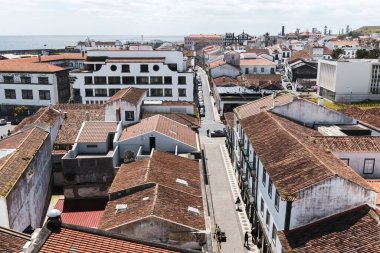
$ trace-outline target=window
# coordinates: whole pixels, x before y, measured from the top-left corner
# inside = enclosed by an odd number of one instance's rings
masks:
[[[164,89],[164,96],[167,97],[172,97],[172,89]]]
[[[245,74],[248,74],[249,72],[249,68],[245,68]]]
[[[39,99],[42,100],[50,100],[50,91],[48,90],[39,90]]]
[[[150,96],[155,97],[162,97],[163,95],[163,89],[151,89],[150,92]]]
[[[186,89],[178,89],[178,96],[181,97],[186,97]]]
[[[4,83],[9,83],[7,84],[14,83],[14,79],[13,76],[5,76],[3,77],[4,79]]]
[[[277,211],[279,211],[279,207],[280,197],[278,192],[276,189],[275,198],[275,207]]]
[[[257,67],[254,67],[253,70],[254,73],[258,72],[257,71]]]
[[[164,79],[164,84],[172,84],[172,77],[170,76],[165,76]]]
[[[153,68],[154,71],[158,71],[159,70],[159,66],[158,65],[154,65]]]
[[[123,76],[122,79],[123,84],[135,84],[135,80],[134,76]]]
[[[93,80],[92,82],[93,79],[92,76],[85,76],[84,78],[85,84],[93,84]]]
[[[268,231],[269,229],[270,219],[270,215],[269,210],[267,210],[266,215],[266,224]]]
[[[263,167],[262,178],[262,182],[265,187],[266,185],[266,171]]]
[[[374,172],[375,159],[365,159],[364,162],[363,174],[373,174]]]
[[[107,97],[107,89],[95,89],[95,96],[98,97]]]
[[[341,158],[341,162],[342,160],[345,164],[349,166],[349,158]]]
[[[120,77],[118,76],[109,76],[108,79],[108,83],[111,84],[121,84]]]
[[[268,194],[271,199],[272,197],[272,181],[273,180],[269,179],[268,188]]]
[[[163,82],[163,80],[161,76],[154,76],[150,77],[150,83],[153,84],[162,84]]]
[[[178,84],[186,84],[186,76],[178,76]]]
[[[26,99],[31,100],[33,99],[33,91],[31,90],[22,90],[22,99]]]
[[[49,84],[49,78],[47,77],[38,77],[38,83],[41,84]]]
[[[261,72],[264,72],[264,67],[262,67],[261,70]]]
[[[14,89],[5,89],[5,98],[8,99],[16,99],[16,93]]]
[[[264,201],[261,197],[261,201],[260,210],[262,217],[264,214]]]
[[[109,89],[109,96],[112,96],[117,93],[120,89]]]
[[[31,77],[23,76],[21,76],[20,79],[21,79],[21,83],[26,84],[30,84],[31,82]]]
[[[110,71],[116,71],[117,70],[117,66],[115,65],[111,65],[110,69],[112,70]]]
[[[134,119],[134,111],[125,111],[125,120],[128,121],[133,121]]]
[[[90,144],[85,146],[88,148],[95,148],[99,147],[95,144]]]
[[[148,65],[146,64],[141,64],[140,67],[140,72],[149,72],[148,67]]]
[[[93,89],[85,89],[85,96],[88,97],[93,97]]]
[[[276,240],[277,230],[274,224],[273,223],[272,230],[272,240],[274,245],[276,245]]]
[[[145,76],[138,76],[140,77],[136,77],[136,83],[139,84],[149,84],[149,77]]]
[[[128,65],[122,65],[122,72],[127,73],[125,72],[130,72],[130,66]]]
[[[107,78],[104,76],[95,76],[94,79],[94,84],[107,84]]]

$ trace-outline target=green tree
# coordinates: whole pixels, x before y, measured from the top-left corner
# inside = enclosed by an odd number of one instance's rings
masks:
[[[359,59],[364,59],[368,58],[369,54],[369,52],[365,49],[358,49],[356,52],[356,58]]]
[[[373,49],[369,51],[369,53],[368,58],[373,59],[375,59],[380,58],[380,49],[376,48],[378,49]]]
[[[28,108],[25,106],[17,106],[16,108],[15,106],[14,112],[14,116],[17,117],[21,116],[27,112]]]
[[[337,59],[342,55],[344,54],[344,50],[339,48],[338,49],[334,49],[332,52],[332,57],[333,59]]]

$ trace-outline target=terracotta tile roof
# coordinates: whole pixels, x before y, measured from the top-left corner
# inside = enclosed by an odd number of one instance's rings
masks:
[[[200,119],[192,115],[190,115],[182,113],[143,113],[142,115],[142,119],[148,118],[157,115],[161,115],[168,118],[178,122],[189,127],[193,129],[196,129],[200,127]]]
[[[352,47],[359,46],[359,42],[357,41],[342,40],[338,40],[336,41],[330,41],[333,45],[345,47],[346,46],[348,46]]]
[[[312,57],[308,51],[306,50],[301,50],[299,51],[293,51],[291,56],[288,60],[289,63],[294,61],[298,59],[302,59],[307,60],[312,58]]]
[[[107,59],[106,62],[111,63],[163,63],[165,62],[165,58],[109,58],[111,59]]]
[[[337,176],[360,186],[368,190],[374,189],[362,178],[329,151],[320,148],[309,140],[308,136],[316,136],[321,135],[316,131],[302,126],[298,124],[268,112],[262,112],[258,114],[241,120],[241,124],[250,141],[273,182],[282,197],[286,199],[295,199],[297,192],[330,178]]]
[[[340,151],[349,152],[380,152],[380,137],[372,136],[323,136],[319,137],[313,137],[313,142],[320,146],[330,150],[334,152],[342,152]]]
[[[273,106],[274,101],[278,101],[279,106],[280,105],[284,105],[289,103],[293,101],[294,97],[291,93],[287,93],[283,94],[278,94],[276,98],[274,98],[270,95],[254,101],[235,108],[234,111],[238,118],[239,119],[241,119],[257,114],[261,112],[270,110]]]
[[[6,138],[6,139],[0,142],[0,148],[4,148],[6,146],[11,146],[12,141],[14,142],[12,146],[17,148],[8,158],[6,162],[2,162],[2,166],[0,168],[0,196],[7,196],[21,176],[25,171],[29,164],[34,158],[36,154],[45,141],[48,137],[49,133],[38,127],[33,128],[17,133]],[[3,141],[6,143],[3,146]]]
[[[155,150],[151,158],[138,161],[126,164],[122,164],[119,169],[109,190],[109,193],[119,192],[127,189],[135,187],[141,184],[152,183],[156,183],[162,185],[197,196],[201,196],[202,194],[201,190],[200,167],[198,162],[185,158],[168,153]],[[185,180],[188,184],[188,186],[186,186],[176,182],[177,179]]]
[[[232,112],[226,112],[228,113],[224,113],[224,117],[226,122],[227,127],[231,129],[234,128],[234,113]]]
[[[332,54],[332,50],[326,47],[323,47],[323,54],[326,55],[331,55]]]
[[[69,60],[84,60],[86,57],[86,53],[83,57],[81,53],[65,53],[63,54],[55,55],[51,55],[41,56],[41,62],[44,63],[52,62],[56,61]],[[39,57],[37,56],[31,56],[33,57],[29,57],[13,59],[8,60],[8,62],[27,63],[38,63],[39,61]]]
[[[64,114],[66,112],[67,117],[63,120],[61,127],[59,130],[57,137],[54,144],[68,144],[73,145],[75,141],[80,129],[82,124],[86,119],[86,112],[89,112],[89,117],[90,121],[105,121],[105,110],[103,105],[91,105],[73,104],[69,104],[65,105],[61,104],[62,105],[56,105],[53,107]]]
[[[43,126],[47,125],[50,127],[54,126],[54,124],[58,121],[61,113],[53,108],[45,107],[44,107],[39,109],[36,113],[28,117],[23,119],[14,129],[13,132],[16,132],[27,126],[32,125],[39,125]]]
[[[30,241],[31,240],[30,235],[25,234],[1,227],[0,228],[0,252],[5,253],[17,253],[22,252],[22,248],[26,242]]]
[[[127,87],[129,88],[122,89],[120,90],[111,97],[107,102],[107,104],[118,100],[122,100],[134,105],[137,105],[146,95],[146,91],[142,89],[131,87]]]
[[[83,123],[82,129],[78,136],[77,141],[77,142],[86,143],[106,142],[108,137],[110,133],[115,133],[118,125],[118,122],[110,122],[92,121],[88,121]]]
[[[235,79],[227,76],[223,76],[221,77],[213,78],[212,81],[214,86],[217,87],[235,86],[238,85],[238,81]]]
[[[61,211],[61,218],[63,223],[93,228],[97,228],[104,211],[105,207],[107,203],[107,199],[59,199],[54,208]]]
[[[349,252],[362,252],[371,253],[380,252],[380,226],[378,222],[378,217],[374,210],[367,206],[362,206],[342,213],[294,230],[278,232],[280,242],[283,248],[284,252],[301,253],[311,253],[328,252],[332,253]]]
[[[161,115],[157,115],[149,118],[143,119],[138,123],[126,128],[122,133],[120,137],[119,141],[123,141],[140,136],[147,133],[155,131],[193,147],[197,148],[198,146],[196,133],[186,126],[168,118]]]
[[[219,61],[210,62],[209,64],[209,68],[211,69],[227,64],[224,60],[217,60]]]
[[[268,49],[258,48],[251,48],[253,49],[249,49],[245,52],[250,53],[255,53],[257,55],[265,54],[269,54],[269,50]]]
[[[274,75],[242,75],[237,77],[238,80],[240,84],[246,87],[258,87],[262,89],[265,89],[269,88],[273,89],[282,90],[283,89],[282,84],[281,75],[277,75],[273,74]]]
[[[103,215],[99,228],[106,230],[118,227],[140,220],[151,217],[155,217],[188,227],[192,229],[201,230],[205,229],[205,220],[203,210],[203,204],[202,197],[195,196],[175,189],[156,184],[154,184],[145,189],[133,193],[129,195],[118,198],[118,199],[109,201]],[[127,204],[127,210],[119,212],[115,212],[117,204]],[[199,210],[200,215],[194,215],[188,211],[188,206],[196,208]]]
[[[380,206],[380,180],[378,179],[376,180],[367,180],[367,181],[378,193],[376,203],[376,205]]]
[[[186,38],[224,38],[224,35],[220,34],[192,34],[185,37]]]
[[[118,252],[139,253],[168,253],[191,252],[196,252],[194,251],[181,249],[166,245],[126,237],[121,235],[117,235],[107,232],[99,230],[80,227],[67,224],[62,224],[62,227],[59,232],[51,232],[45,227],[40,233],[46,236],[41,243],[41,248],[37,251],[40,253],[65,252],[95,252],[114,253]]]
[[[55,65],[44,63],[30,63],[10,61],[0,61],[0,72],[24,73],[54,73],[58,72],[65,71],[65,69],[61,67],[59,67]]]
[[[359,108],[355,107],[350,108],[339,111],[341,112],[356,119],[362,123],[369,126],[369,127],[374,128],[380,131],[380,108],[372,108],[367,110],[363,110]]]
[[[240,62],[240,66],[276,66],[276,63],[273,62],[263,58],[258,58],[254,59],[241,59]]]

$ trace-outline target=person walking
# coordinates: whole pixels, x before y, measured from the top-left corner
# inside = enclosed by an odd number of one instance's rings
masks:
[[[207,132],[207,137],[209,137],[209,134],[210,130],[208,128],[206,132]]]
[[[241,201],[239,197],[238,196],[235,203],[236,205],[236,211],[240,211],[240,207]]]
[[[248,239],[249,241],[249,237],[248,232],[245,232],[244,239],[244,247],[248,247],[249,246]]]

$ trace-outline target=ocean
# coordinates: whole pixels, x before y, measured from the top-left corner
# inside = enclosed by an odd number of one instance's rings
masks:
[[[124,43],[127,41],[142,41],[142,36],[140,35],[74,35],[41,35],[37,36],[0,36],[0,51],[7,50],[14,50],[37,49],[61,49],[67,46],[75,46],[78,41],[84,41],[88,37],[95,40],[106,41],[112,41],[119,40]],[[143,38],[144,41],[156,40],[169,41],[183,41],[185,36],[177,35],[144,35]]]

